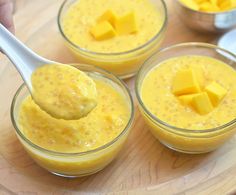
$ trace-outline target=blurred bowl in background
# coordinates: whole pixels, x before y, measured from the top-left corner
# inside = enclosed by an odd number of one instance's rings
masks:
[[[229,11],[219,12],[207,12],[197,11],[190,8],[185,5],[178,0],[175,0],[175,6],[178,14],[181,20],[190,28],[194,30],[202,32],[215,33],[223,33],[235,27],[236,27],[236,9],[233,9]]]

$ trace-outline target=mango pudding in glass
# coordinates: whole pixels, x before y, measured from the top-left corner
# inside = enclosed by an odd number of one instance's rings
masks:
[[[179,0],[180,2],[189,8],[196,11],[209,12],[220,12],[229,11],[235,9],[236,9],[236,0]]]
[[[60,32],[61,33],[66,44],[76,56],[80,62],[83,62],[101,67],[123,78],[131,77],[136,73],[141,65],[152,53],[159,48],[164,36],[167,22],[167,11],[166,6],[163,0],[121,0],[117,1],[111,0],[66,0],[61,6],[58,17],[58,24]]]
[[[186,153],[202,153],[209,152],[214,150],[223,144],[234,135],[236,128],[236,70],[236,56],[225,50],[209,44],[199,43],[184,43],[164,49],[150,57],[144,64],[140,70],[136,82],[136,95],[138,100],[141,113],[154,136],[162,143],[168,147],[174,150]]]
[[[96,104],[91,106],[95,107],[87,114],[80,119],[67,120],[52,117],[34,102],[26,86],[22,85],[17,91],[12,103],[11,112],[12,121],[18,138],[31,157],[42,167],[54,174],[67,177],[75,177],[89,175],[94,173],[102,169],[112,161],[117,155],[124,143],[128,135],[132,125],[134,114],[133,102],[130,93],[122,81],[112,74],[90,65],[76,65],[75,67],[82,71],[91,78],[95,84],[97,93]],[[54,101],[62,101],[67,105],[67,91],[63,89],[63,97],[59,96],[60,100],[53,98]],[[93,89],[93,83],[88,79],[83,81]],[[34,77],[38,74],[43,74],[44,69],[40,69]],[[63,79],[68,82],[69,87],[76,87],[70,84],[71,80]],[[86,102],[90,99],[84,95],[82,100]],[[54,86],[47,87],[48,91]],[[78,95],[73,93],[68,95]],[[52,99],[50,95],[48,101]],[[62,116],[67,116],[62,112]],[[83,79],[86,78],[82,75]]]

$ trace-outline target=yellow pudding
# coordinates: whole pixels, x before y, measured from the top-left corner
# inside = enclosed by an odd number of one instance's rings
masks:
[[[213,45],[201,43],[187,43],[173,46],[165,49],[157,53],[147,60],[139,71],[136,82],[136,93],[141,113],[144,119],[154,136],[162,143],[166,146],[177,151],[187,153],[203,153],[215,150],[233,136],[236,130],[236,113],[234,112],[236,105],[236,87],[234,83],[236,82],[236,72],[233,68],[235,64],[236,56]]]
[[[181,4],[182,3],[191,9],[198,11],[209,12],[221,12],[231,10],[236,8],[236,0],[180,0]]]
[[[140,65],[154,50],[158,48],[162,39],[162,31],[166,23],[166,11],[164,3],[161,1],[153,2],[149,0],[121,0],[117,1],[109,0],[89,0],[71,1],[67,0],[63,6],[59,14],[59,28],[69,47],[76,55],[80,61],[99,66],[116,74],[123,77],[133,74],[137,71]]]
[[[120,80],[108,73],[92,67],[92,72],[90,66],[79,65],[79,68],[84,71],[88,71],[96,84],[98,93],[97,102],[97,106],[86,116],[77,120],[64,120],[54,118],[42,110],[34,102],[29,95],[26,87],[21,87],[18,91],[12,105],[13,113],[12,117],[16,130],[19,139],[27,151],[38,164],[53,173],[68,177],[82,176],[92,174],[102,169],[115,158],[123,145],[126,139],[132,124],[133,118],[133,105],[131,97],[126,88]]]
[[[232,108],[236,107],[236,87],[234,83],[236,82],[236,74],[235,70],[226,64],[218,60],[209,57],[201,56],[182,56],[177,58],[172,58],[161,63],[147,74],[142,84],[141,95],[143,101],[149,111],[162,121],[176,127],[188,129],[201,130],[213,128],[226,124],[236,118],[236,114]],[[179,70],[190,68],[199,68],[200,66],[203,71],[206,85],[212,81],[216,81],[228,91],[225,97],[215,109],[206,115],[202,115],[189,107],[183,105],[172,92],[173,79]]]
[[[75,2],[68,10],[63,19],[62,27],[66,36],[67,36],[69,40],[80,47],[93,52],[110,53],[124,52],[138,47],[142,45],[154,37],[161,28],[163,24],[163,19],[160,12],[158,12],[153,4],[148,0],[121,0],[117,1],[111,0],[81,0]],[[127,12],[134,11],[136,15],[138,23],[138,33],[131,34],[122,36],[117,36],[111,39],[106,40],[101,42],[94,39],[90,32],[91,27],[95,26],[99,17],[103,15],[108,9],[112,9],[114,13],[118,15],[122,15]]]
[[[41,108],[54,117],[59,118],[65,119],[69,120],[78,119],[85,116],[96,106],[97,102],[97,95],[96,86],[92,79],[78,69],[68,65],[51,65],[53,64],[40,67],[33,73],[31,78],[32,82],[33,92],[32,92],[34,100]]]
[[[98,92],[97,102],[98,101],[97,106],[87,116],[80,119],[71,121],[56,119],[52,117],[42,110],[34,102],[29,96],[22,103],[19,113],[19,123],[22,133],[35,144],[49,150],[58,152],[71,153],[83,152],[97,148],[111,141],[120,134],[126,125],[130,114],[125,100],[111,85],[99,80],[95,80]]]
[[[172,93],[185,105],[187,105],[191,107],[200,114],[205,115],[203,114],[207,114],[213,110],[213,106],[217,106],[221,101],[227,93],[227,90],[220,85],[216,82],[213,82],[205,86],[205,80],[203,72],[200,66],[198,66],[193,62],[196,66],[197,67],[190,67],[182,69],[179,70],[176,74],[173,79]]]

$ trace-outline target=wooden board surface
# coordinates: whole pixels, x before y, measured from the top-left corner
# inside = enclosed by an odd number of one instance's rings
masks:
[[[234,137],[227,143],[217,151],[208,154],[198,155],[187,155],[178,153],[170,150],[163,146],[153,137],[144,123],[137,109],[136,110],[136,116],[135,125],[129,137],[124,149],[115,161],[102,171],[94,175],[82,178],[74,179],[66,179],[52,175],[36,165],[26,153],[15,136],[13,127],[10,120],[9,112],[11,101],[16,90],[22,82],[22,80],[8,60],[2,55],[0,59],[0,130],[1,134],[0,139],[0,194],[73,194],[96,193],[119,194],[227,194],[236,192],[236,137]],[[56,21],[56,15],[62,0],[17,0],[16,5],[15,20],[17,37],[24,41],[27,45],[37,52],[45,57],[65,63],[75,62],[69,52],[64,46],[58,31]],[[162,47],[181,42],[196,41],[215,43],[218,37],[214,35],[206,35],[193,32],[186,28],[176,16],[175,10],[172,4],[172,0],[166,0],[169,11],[169,20],[168,29],[165,40]],[[126,81],[132,93],[134,86],[134,78]]]

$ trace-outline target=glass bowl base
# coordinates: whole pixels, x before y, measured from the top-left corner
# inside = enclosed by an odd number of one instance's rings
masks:
[[[54,172],[50,171],[48,171],[54,175],[62,177],[71,179],[76,178],[78,178],[92,175],[102,170],[104,168],[97,170],[95,171],[82,174],[74,175],[70,175]]]
[[[168,148],[177,152],[183,153],[186,154],[202,154],[211,152],[215,150],[215,149],[210,150],[206,151],[195,151],[183,150],[175,147],[171,145],[166,143],[159,140],[158,139],[159,142]]]

